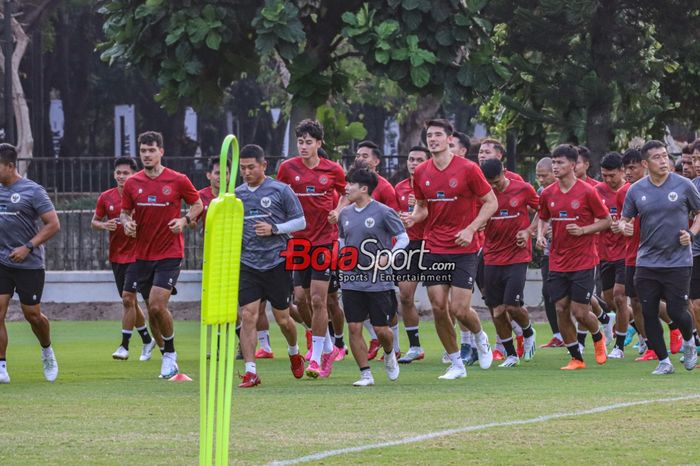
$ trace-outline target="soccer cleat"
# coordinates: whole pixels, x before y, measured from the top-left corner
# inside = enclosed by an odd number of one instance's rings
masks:
[[[334,346],[332,352],[323,354],[321,360],[321,369],[319,377],[322,378],[326,378],[330,376],[332,372],[334,362],[340,351],[337,347]]]
[[[150,360],[152,356],[152,352],[156,345],[156,342],[154,338],[151,338],[151,342],[143,345],[141,354],[139,360],[142,361],[146,361]]]
[[[0,384],[9,384],[10,382],[10,377],[6,367],[6,365],[0,365]]]
[[[394,381],[398,379],[400,371],[399,365],[397,361],[396,353],[393,352],[385,356],[384,363],[388,379],[391,381]]]
[[[53,349],[50,347],[42,350],[42,356],[41,356],[43,368],[44,376],[47,381],[52,382],[56,380],[58,373],[58,366]]]
[[[683,347],[684,356],[683,354],[683,364],[686,370],[693,370],[697,364],[698,358],[697,350],[693,340],[689,343],[684,342]]]
[[[493,361],[493,356],[489,342],[487,334],[482,330],[479,334],[476,335],[477,339],[476,343],[478,354],[479,364],[482,369],[489,369]]]
[[[462,343],[460,346],[460,358],[464,361],[470,358],[472,350],[472,346],[470,344],[466,343]]]
[[[318,363],[317,362],[312,360],[308,365],[305,372],[307,376],[308,377],[316,379],[320,376],[321,369]]]
[[[556,337],[552,337],[548,343],[541,345],[540,346],[541,349],[552,348],[557,348],[562,347],[564,346],[564,342],[560,339]]]
[[[261,381],[257,374],[251,372],[247,372],[242,376],[238,376],[243,380],[238,386],[241,388],[251,388],[260,385]]]
[[[644,341],[640,339],[640,340],[636,346],[639,355],[641,355],[645,354],[648,350],[649,349],[647,344],[646,341]]]
[[[119,346],[116,351],[112,354],[112,358],[116,360],[127,360],[129,356],[129,351],[124,348],[123,346]]]
[[[504,360],[505,358],[504,354],[500,351],[500,350],[496,349],[492,351],[493,360],[500,361]]]
[[[683,340],[682,335],[679,329],[670,330],[669,337],[669,342],[670,350],[671,354],[676,354],[681,351],[681,349],[683,346]]]
[[[610,359],[620,359],[624,358],[624,351],[623,351],[617,347],[614,347],[610,352],[607,357]]]
[[[533,327],[533,335],[530,337],[524,339],[524,361],[528,361],[532,360],[535,354],[536,350],[536,333]]]
[[[524,343],[524,337],[521,335],[517,336],[516,337],[516,353],[519,359],[523,357],[525,352]]]
[[[468,351],[461,353],[461,358],[465,366],[470,366],[474,364],[474,363],[478,361],[478,352],[476,346],[469,346]]]
[[[585,362],[574,358],[572,358],[567,365],[561,368],[561,370],[576,370],[585,369],[586,367]]]
[[[354,381],[353,386],[360,387],[369,386],[373,386],[374,384],[374,380],[372,375],[371,372],[367,371],[361,374],[361,378],[355,382]]]
[[[260,348],[256,351],[255,355],[255,359],[274,359],[274,354],[272,351],[268,351],[262,348]]]
[[[604,335],[603,338],[596,342],[594,342],[594,351],[595,357],[597,364],[602,365],[607,361],[607,357],[606,338]]]
[[[661,361],[653,372],[652,370],[652,375],[668,375],[672,374],[676,371],[675,370],[672,364],[668,363],[661,363]]]
[[[304,365],[305,359],[299,354],[294,355],[289,355],[291,369],[292,373],[296,379],[302,378],[304,374]]]
[[[414,361],[421,360],[425,358],[425,353],[421,347],[410,347],[407,353],[402,357],[398,359],[398,363],[403,364],[408,364]]]
[[[610,319],[608,324],[603,326],[601,323],[601,327],[603,327],[604,334],[606,338],[606,345],[609,343],[614,341],[614,330],[616,319],[616,313],[608,313],[609,319]]]
[[[636,334],[636,330],[630,325],[629,324],[626,334],[624,345],[625,347],[631,344],[632,341],[635,334]]]
[[[520,365],[520,359],[516,356],[508,356],[503,363],[502,363],[497,367],[503,368],[516,367]]]
[[[372,339],[369,346],[368,353],[367,358],[368,356],[368,360],[372,360],[376,358],[380,345],[379,341],[376,339]]]
[[[343,361],[347,354],[347,349],[344,345],[344,347],[339,349],[338,355],[336,357],[335,362]]]
[[[402,353],[400,351],[398,351],[394,353],[396,354],[395,355],[398,360],[401,357]],[[385,357],[385,356],[383,353],[379,361],[384,361]]]
[[[441,360],[443,364],[451,364],[451,361],[447,352],[445,351],[444,350]]]
[[[684,363],[685,359],[685,357],[684,355],[679,358],[679,362]],[[700,346],[697,346],[697,353],[700,357]]]
[[[168,379],[179,373],[179,368],[177,364],[177,352],[171,353],[164,353],[162,357],[161,372],[159,378]]]
[[[465,367],[452,364],[448,369],[444,375],[438,377],[438,379],[445,380],[453,380],[466,377],[467,376],[467,372]]]
[[[641,356],[635,359],[635,361],[645,361],[658,360],[658,358],[655,352],[651,349],[647,349],[645,353]]]

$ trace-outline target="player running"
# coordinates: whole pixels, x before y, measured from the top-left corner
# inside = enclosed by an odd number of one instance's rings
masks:
[[[44,249],[43,244],[57,234],[60,229],[60,223],[53,205],[43,187],[32,181],[21,176],[17,169],[17,149],[10,144],[2,143],[0,147],[0,384],[10,383],[10,377],[7,369],[6,354],[8,343],[8,337],[5,320],[10,300],[16,291],[19,296],[20,306],[25,318],[29,323],[41,346],[41,357],[45,379],[50,382],[56,381],[58,373],[58,364],[51,344],[50,325],[46,316],[41,313],[40,305],[45,276]],[[36,226],[39,218],[43,224],[40,229]]]
[[[135,262],[127,269],[124,287],[124,299],[130,292],[134,297],[137,290],[143,295],[147,302],[150,318],[155,320],[163,338],[163,354],[160,377],[168,379],[179,372],[174,341],[174,328],[172,315],[167,306],[173,289],[176,285],[184,252],[183,229],[203,211],[202,203],[195,188],[185,175],[165,167],[161,163],[164,153],[162,136],[159,132],[148,131],[138,136],[140,158],[144,169],[131,177],[125,183],[122,195],[121,221],[126,234],[135,238]],[[181,206],[183,199],[190,207],[188,213],[181,218]]]
[[[126,181],[138,171],[135,160],[130,157],[121,157],[115,161],[113,174],[117,186],[100,194],[91,223],[92,229],[97,230],[109,231],[109,257],[118,293],[121,298],[124,290],[124,282],[127,268],[135,261],[134,251],[135,239],[126,235],[120,221],[122,192]],[[141,337],[143,345],[139,361],[149,361],[157,341],[149,334],[145,321],[145,314],[138,304],[135,293],[127,299],[122,299],[123,308],[121,344],[112,355],[113,359],[120,360],[127,360],[129,356],[129,344],[134,326]]]
[[[466,377],[467,373],[456,343],[455,331],[448,312],[465,325],[476,336],[480,367],[485,369],[490,367],[493,358],[487,335],[482,329],[478,315],[470,307],[479,247],[476,233],[497,210],[496,197],[476,164],[451,153],[448,144],[453,131],[451,124],[447,120],[435,119],[426,122],[426,138],[432,158],[416,168],[414,175],[414,185],[416,204],[412,213],[401,215],[407,229],[425,220],[426,248],[431,252],[425,256],[426,280],[437,332],[451,362],[450,366],[441,379],[450,380]],[[452,264],[454,268],[449,274],[438,270],[446,264]],[[480,201],[484,204],[478,209],[475,203]],[[448,298],[451,305],[448,310]]]

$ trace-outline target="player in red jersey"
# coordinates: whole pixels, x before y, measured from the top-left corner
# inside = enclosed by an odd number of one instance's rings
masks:
[[[98,198],[91,224],[92,230],[103,230],[109,232],[109,258],[119,296],[122,297],[126,270],[135,260],[135,239],[127,236],[120,222],[122,192],[127,179],[134,175],[138,169],[135,160],[130,157],[121,157],[115,161],[113,174],[117,186],[102,193]],[[145,323],[145,316],[136,299],[135,293],[127,299],[123,299],[122,336],[121,344],[111,356],[116,360],[126,360],[129,356],[129,344],[134,326],[142,339],[143,345],[140,361],[149,361],[156,341],[149,333]],[[158,333],[154,328],[154,336]]]
[[[425,283],[432,306],[437,332],[451,362],[451,366],[441,378],[449,380],[466,377],[466,370],[456,343],[456,335],[448,311],[477,336],[477,346],[481,368],[489,368],[493,359],[487,335],[482,329],[478,315],[470,307],[473,285],[476,272],[478,244],[475,240],[477,232],[495,212],[497,207],[496,197],[476,164],[451,153],[448,146],[453,130],[451,124],[445,120],[436,119],[426,122],[426,138],[432,158],[416,168],[414,175],[414,185],[416,204],[412,213],[401,214],[406,227],[410,228],[425,220],[426,248],[431,252],[425,256]],[[440,272],[439,268],[448,264],[452,268],[451,273]],[[480,199],[483,203],[477,214],[476,204]],[[448,310],[449,297],[451,305]]]
[[[164,154],[162,134],[150,131],[141,134],[138,138],[140,156],[144,169],[127,180],[123,189],[121,220],[126,234],[135,238],[135,263],[127,269],[124,288],[126,300],[138,290],[147,300],[150,318],[155,319],[163,338],[164,344],[160,378],[170,378],[179,372],[174,342],[173,318],[168,308],[168,304],[172,291],[176,284],[184,251],[183,229],[203,211],[202,203],[195,188],[186,176],[163,166],[161,161]],[[190,206],[188,213],[181,218],[181,207],[183,200]]]
[[[487,284],[485,302],[493,311],[494,323],[506,354],[505,361],[498,367],[515,367],[521,363],[513,342],[511,318],[522,328],[524,340],[524,349],[523,354],[525,361],[531,360],[535,353],[535,333],[530,321],[527,310],[523,306],[524,289],[528,264],[532,259],[532,234],[534,227],[529,218],[530,211],[536,212],[539,201],[538,195],[530,184],[521,181],[506,179],[502,162],[496,159],[488,159],[481,163],[481,169],[495,193],[498,203],[498,211],[490,218],[485,230],[485,242],[483,246],[484,270],[484,279]]]
[[[398,363],[407,364],[417,360],[424,359],[425,355],[420,342],[419,331],[419,316],[414,302],[415,293],[418,283],[418,277],[419,272],[417,258],[414,254],[414,262],[400,272],[411,278],[415,275],[415,279],[399,281],[400,301],[403,321],[409,342],[409,350],[403,357],[399,358]],[[395,187],[397,200],[400,214],[409,214],[413,212],[416,202],[414,191],[414,175],[416,167],[430,158],[430,152],[427,148],[420,146],[415,146],[410,149],[407,160],[407,169],[409,177],[399,182]],[[423,244],[424,230],[424,221],[408,229],[409,244],[406,248],[407,251],[420,250]]]
[[[497,139],[486,138],[480,142],[478,157],[479,164],[482,164],[485,160],[496,159],[502,162],[505,155],[505,149],[501,143]],[[503,173],[506,179],[520,181],[524,181],[522,177],[516,173],[504,169]]]
[[[576,329],[572,317],[591,332],[594,341],[596,361],[603,365],[607,358],[605,340],[598,321],[591,311],[590,302],[594,286],[594,270],[599,258],[595,245],[591,243],[589,235],[608,229],[611,223],[610,215],[595,190],[584,182],[579,182],[573,173],[578,155],[575,147],[570,145],[559,145],[552,153],[553,172],[559,182],[548,187],[541,193],[537,244],[543,249],[546,244],[545,233],[551,220],[552,226],[552,238],[550,254],[550,270],[548,280],[549,291],[557,310],[559,328],[572,359],[562,370],[584,369],[585,365],[576,338]]]
[[[288,184],[299,198],[307,221],[305,229],[294,233],[294,239],[305,239],[310,243],[312,252],[317,247],[330,247],[331,243],[338,240],[337,220],[340,210],[348,204],[345,195],[345,173],[338,163],[318,157],[318,151],[323,141],[323,127],[316,121],[306,119],[295,128],[299,156],[283,161],[278,171],[277,180]],[[304,314],[304,307],[312,312],[312,349],[311,360],[306,370],[307,377],[316,378],[331,371],[333,363],[340,351],[333,343],[328,330],[328,317],[327,300],[331,275],[330,268],[325,270],[316,270],[311,266],[306,269],[294,271],[295,299],[300,312]],[[338,206],[334,205],[334,191],[339,195]]]
[[[600,183],[589,175],[588,172],[590,168],[590,164],[591,160],[590,151],[587,147],[583,146],[577,146],[576,148],[578,155],[574,171],[577,178],[594,187]]]

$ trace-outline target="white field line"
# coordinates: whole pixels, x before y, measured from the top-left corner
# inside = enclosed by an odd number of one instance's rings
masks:
[[[664,403],[700,399],[700,394],[687,396],[625,402],[583,410],[545,415],[533,418],[466,426],[457,428],[433,432],[391,441],[370,444],[326,451],[292,459],[270,462],[267,466],[275,466],[292,465],[307,462],[321,460],[327,458],[346,454],[363,452],[369,450],[421,442],[447,436],[499,427],[515,426],[539,423],[562,418],[580,416],[601,413],[623,408],[658,403]]]

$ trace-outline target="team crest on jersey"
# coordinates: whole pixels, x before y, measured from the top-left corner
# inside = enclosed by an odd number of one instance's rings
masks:
[[[450,179],[448,183],[451,188],[455,188],[457,185],[458,184],[457,179],[453,178],[451,179]]]
[[[271,199],[268,197],[263,197],[260,202],[261,206],[264,208],[269,208],[271,204]]]
[[[512,207],[516,207],[518,206],[518,202],[517,199],[512,199],[510,202],[510,206]]]
[[[171,187],[166,185],[162,188],[162,192],[164,195],[168,195],[172,193]]]
[[[157,201],[157,200],[156,196],[148,196],[147,201],[149,203],[156,203]]]
[[[323,175],[319,177],[319,182],[324,185],[328,183],[328,178],[324,175]]]
[[[574,209],[578,209],[580,206],[580,204],[578,200],[575,200],[571,202],[571,207]]]
[[[365,221],[364,223],[367,228],[371,228],[375,225],[375,221],[372,217],[368,217]]]
[[[315,187],[313,186],[307,186],[306,188],[306,192],[309,193],[315,193]]]
[[[668,200],[672,202],[674,202],[678,200],[678,194],[675,192],[673,191],[668,194]]]
[[[10,196],[10,201],[15,204],[19,202],[21,199],[21,195],[18,193],[13,193],[11,197]]]

